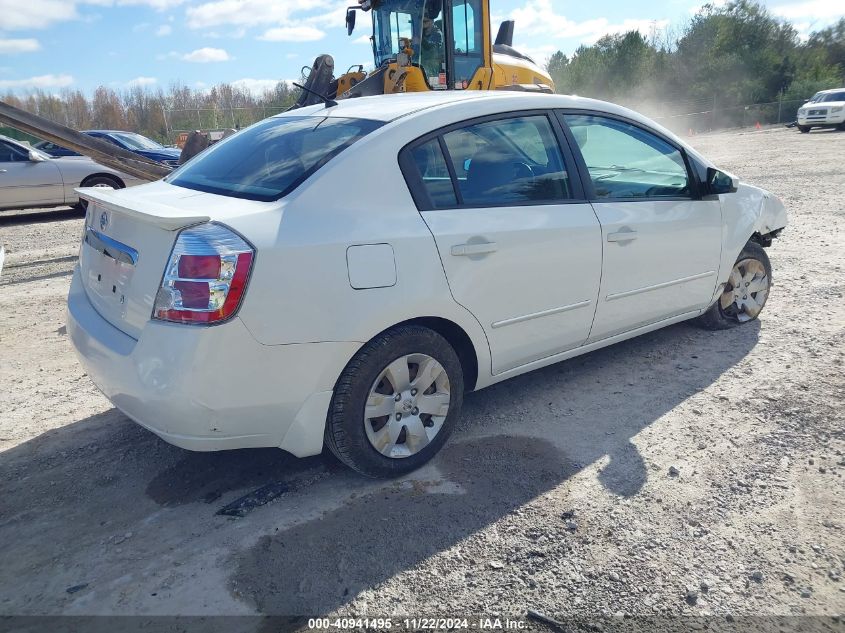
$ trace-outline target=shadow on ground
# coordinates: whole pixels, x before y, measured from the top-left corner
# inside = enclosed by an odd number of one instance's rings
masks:
[[[464,420],[426,475],[411,476],[412,486],[385,485],[372,493],[349,497],[339,509],[330,504],[325,515],[260,538],[255,546],[231,553],[232,585],[238,596],[265,614],[325,613],[344,604],[363,588],[374,586],[448,548],[565,481],[586,466],[609,455],[599,479],[611,493],[628,497],[638,494],[647,480],[646,464],[630,439],[658,418],[704,388],[746,356],[758,341],[758,322],[733,330],[711,334],[683,324],[530,373],[466,397]],[[0,552],[0,596],[14,586],[16,598],[0,599],[0,613],[28,612],[32,604],[20,604],[22,593],[33,592],[57,560],[88,547],[95,548],[116,532],[144,533],[152,516],[166,509],[169,522],[196,522],[198,530],[223,529],[213,535],[215,542],[253,518],[208,520],[223,504],[269,482],[290,481],[289,496],[319,494],[317,490],[362,489],[356,476],[325,455],[301,461],[275,449],[230,451],[222,453],[189,453],[165,443],[112,410],[52,431],[0,453],[0,541],[13,544]],[[145,543],[144,564],[167,560],[180,541],[194,535],[164,533],[159,541]],[[290,503],[282,499],[257,511],[285,516]],[[429,488],[438,470],[447,484]],[[30,552],[25,561],[16,555],[26,548]],[[329,483],[312,489],[313,481]]]
[[[54,209],[56,210],[39,210],[7,212],[0,212],[0,226],[11,226],[27,224],[54,222],[58,221],[76,219],[85,217],[85,211],[75,207],[67,208]]]

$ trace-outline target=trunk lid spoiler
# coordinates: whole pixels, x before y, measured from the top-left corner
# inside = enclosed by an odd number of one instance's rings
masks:
[[[169,231],[173,231],[197,224],[210,221],[210,216],[186,213],[183,209],[154,201],[121,196],[121,191],[102,187],[87,187],[74,189],[82,198],[99,205],[108,210],[126,215],[137,221],[154,225]]]

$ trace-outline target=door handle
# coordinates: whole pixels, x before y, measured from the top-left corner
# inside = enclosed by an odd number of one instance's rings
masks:
[[[626,230],[607,234],[607,242],[626,242],[631,241],[637,239],[637,232],[629,229],[630,230]]]
[[[468,243],[451,246],[451,255],[456,256],[467,256],[491,253],[497,251],[497,244],[494,242],[486,242],[482,243]]]
[[[7,173],[7,170],[5,169],[0,169],[0,173]]]

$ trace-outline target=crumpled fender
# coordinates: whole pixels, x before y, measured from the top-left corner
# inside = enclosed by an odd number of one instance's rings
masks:
[[[754,234],[767,235],[784,228],[787,224],[787,211],[781,200],[771,193],[761,188],[741,182],[736,193],[719,195],[722,209],[722,252],[719,275],[719,284],[726,283],[735,262],[744,246]]]

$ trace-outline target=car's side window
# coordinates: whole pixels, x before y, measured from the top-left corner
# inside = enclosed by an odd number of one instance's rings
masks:
[[[411,150],[411,155],[434,208],[451,208],[457,206],[457,198],[445,159],[438,139],[435,138],[417,146]]]
[[[474,206],[499,206],[506,204],[529,202],[554,202],[571,197],[568,175],[562,154],[549,119],[544,114],[486,121],[448,132],[443,136],[456,178],[461,203]]]
[[[663,198],[691,197],[691,186],[689,174],[682,153],[677,148],[655,135],[639,127],[620,120],[602,116],[566,114],[564,118],[581,152],[594,187],[596,197],[600,199]]]
[[[21,162],[27,160],[27,156],[14,146],[6,142],[0,141],[0,162]]]

